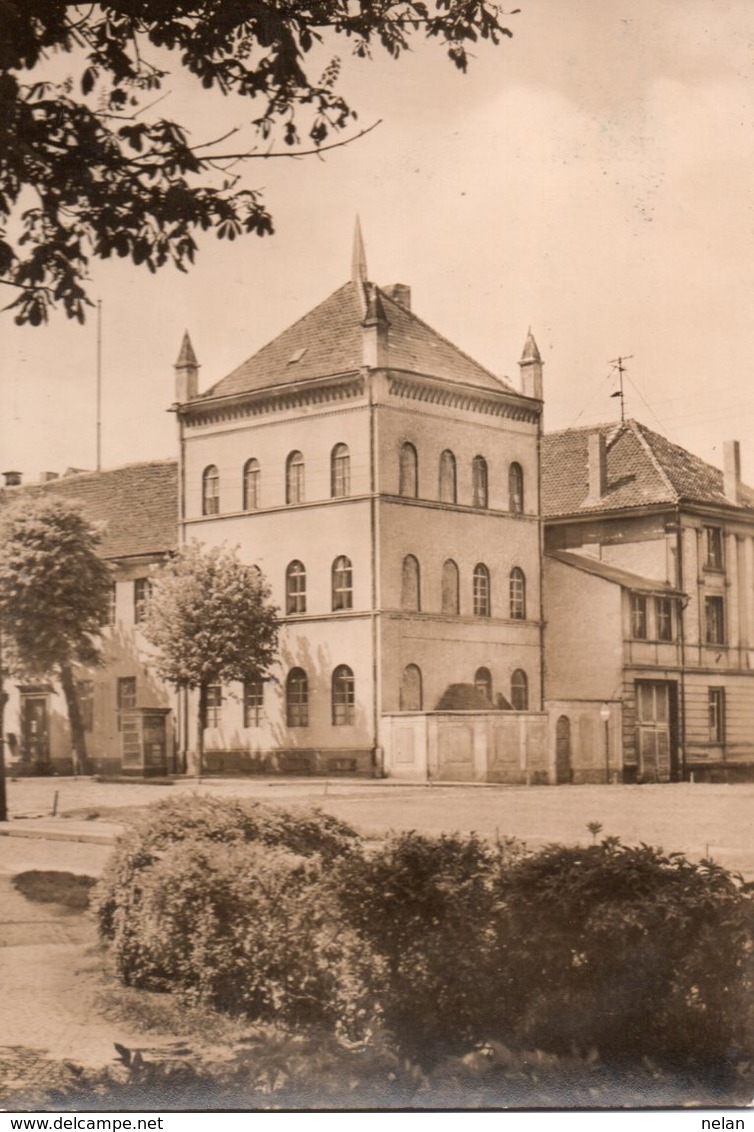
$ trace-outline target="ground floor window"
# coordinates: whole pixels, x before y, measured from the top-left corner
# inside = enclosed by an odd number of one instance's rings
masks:
[[[299,668],[294,668],[289,672],[286,683],[286,711],[287,727],[307,727],[309,722],[308,703],[308,680],[305,672]]]
[[[244,728],[260,727],[263,710],[264,684],[261,678],[244,682]]]
[[[528,710],[528,679],[526,673],[522,670],[518,669],[514,671],[511,680],[511,702],[513,710],[523,711]]]
[[[82,680],[77,682],[77,692],[82,724],[84,730],[90,733],[93,729],[94,723],[94,684],[92,680]]]
[[[349,666],[341,665],[333,671],[332,684],[332,724],[336,726],[343,725],[352,725],[355,720],[355,688],[354,675]]]
[[[721,744],[725,742],[725,688],[713,687],[708,689],[709,737],[710,742]]]
[[[206,692],[206,726],[209,728],[216,728],[221,725],[222,703],[222,687],[218,684],[208,685]]]

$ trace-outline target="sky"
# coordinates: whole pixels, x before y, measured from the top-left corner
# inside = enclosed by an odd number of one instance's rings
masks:
[[[176,455],[173,365],[187,328],[200,364],[200,389],[214,383],[349,279],[354,217],[360,215],[372,281],[410,284],[415,313],[493,372],[517,381],[520,352],[531,326],[545,363],[545,428],[551,430],[619,419],[613,358],[626,355],[626,413],[719,466],[725,439],[741,440],[744,478],[754,485],[754,322],[751,310],[754,287],[754,3],[745,0],[520,0],[521,11],[507,20],[515,36],[496,48],[480,45],[466,75],[459,74],[435,43],[395,61],[376,54],[371,63],[351,59],[346,41],[334,45],[343,62],[342,88],[359,112],[358,128],[381,121],[366,137],[314,159],[250,161],[237,168],[245,187],[262,189],[277,230],[271,238],[244,237],[231,243],[203,236],[195,267],[187,277],[168,267],[155,277],[120,260],[92,265],[89,294],[102,302],[102,466]],[[45,472],[96,466],[96,317],[81,327],[57,313],[46,328],[15,327],[11,312],[0,313],[0,469],[21,470],[27,483]],[[247,103],[208,95],[174,74],[159,110],[189,124],[197,141],[243,124],[253,115]]]

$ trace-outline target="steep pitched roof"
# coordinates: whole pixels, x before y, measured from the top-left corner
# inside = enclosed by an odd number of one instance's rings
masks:
[[[366,309],[364,283],[349,281],[203,394],[197,400],[264,390],[325,377],[358,372],[364,364],[363,334]],[[473,360],[381,290],[367,283],[370,295],[382,309],[387,323],[387,358],[389,367],[499,391],[511,388]]]
[[[728,507],[736,507],[724,494],[723,472],[633,419],[620,424],[605,424],[544,434],[542,446],[542,507],[544,517],[596,513],[654,504],[700,503]],[[607,487],[601,499],[588,503],[588,436],[595,433],[602,433],[606,439]],[[743,485],[741,509],[754,511],[754,490]]]
[[[88,521],[102,524],[101,554],[107,559],[166,553],[177,546],[178,498],[177,463],[174,459],[132,464],[102,471],[71,474],[52,481],[0,491],[0,508],[19,499],[51,494],[80,502]]]
[[[552,559],[633,591],[655,594],[676,594],[680,592],[666,581],[647,578],[598,559],[566,551],[547,552],[545,557]]]

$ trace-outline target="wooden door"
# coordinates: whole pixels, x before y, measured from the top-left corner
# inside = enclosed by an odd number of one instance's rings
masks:
[[[572,780],[571,747],[571,732],[570,721],[567,716],[563,715],[558,718],[556,725],[555,764],[556,784],[570,784]]]
[[[640,780],[647,782],[668,782],[671,776],[671,720],[669,687],[668,682],[636,681],[637,739]]]
[[[23,695],[21,699],[21,727],[22,749],[25,759],[36,768],[41,769],[48,767],[50,758],[49,739],[49,704],[47,695]]]

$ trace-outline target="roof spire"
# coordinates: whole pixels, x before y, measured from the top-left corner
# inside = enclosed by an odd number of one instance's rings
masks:
[[[175,364],[175,368],[182,368],[188,366],[196,367],[198,364],[187,329],[184,334],[181,346],[177,360]]]
[[[352,281],[359,283],[365,283],[368,278],[368,274],[365,250],[361,229],[359,217],[356,216],[353,242],[352,263]]]

